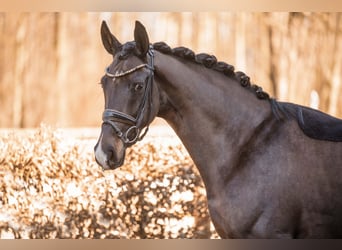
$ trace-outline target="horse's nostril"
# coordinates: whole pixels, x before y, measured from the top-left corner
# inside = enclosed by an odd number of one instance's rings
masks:
[[[113,149],[109,149],[107,152],[107,158],[110,160],[112,160],[114,153]]]
[[[115,152],[115,151],[113,147],[111,147],[107,149],[107,153],[106,151],[108,161],[116,162],[114,161],[118,160],[115,158],[117,158]]]

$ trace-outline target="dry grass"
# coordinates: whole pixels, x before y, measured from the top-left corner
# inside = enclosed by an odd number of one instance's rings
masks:
[[[213,238],[217,237],[210,223],[203,184],[191,160],[180,143],[164,140],[147,140],[139,143],[127,152],[126,164],[118,170],[103,172],[94,160],[93,149],[96,140],[69,138],[60,131],[43,126],[30,133],[0,133],[0,238]]]

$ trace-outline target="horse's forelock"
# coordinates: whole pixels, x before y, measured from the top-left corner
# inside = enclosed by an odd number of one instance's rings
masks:
[[[127,59],[128,56],[134,54],[136,46],[135,42],[133,40],[132,42],[128,42],[122,45],[119,51],[118,52],[119,57],[117,57],[121,60],[123,60]]]

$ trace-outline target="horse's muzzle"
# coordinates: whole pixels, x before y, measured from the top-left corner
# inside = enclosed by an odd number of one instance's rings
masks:
[[[125,150],[123,150],[123,152],[119,154],[118,153],[114,148],[115,147],[109,146],[103,147],[101,139],[102,139],[102,136],[101,136],[98,143],[96,144],[94,148],[95,158],[96,162],[101,166],[103,170],[113,170],[123,165],[125,157]]]

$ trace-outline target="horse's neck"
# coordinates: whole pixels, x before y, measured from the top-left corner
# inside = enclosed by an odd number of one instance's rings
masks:
[[[229,168],[234,159],[239,146],[244,144],[256,127],[258,127],[269,115],[271,111],[268,103],[257,99],[252,92],[245,89],[232,79],[219,72],[206,68],[203,66],[190,63],[187,65],[170,56],[160,55],[156,56],[156,65],[162,99],[161,110],[159,115],[165,119],[173,128],[184,144],[199,170],[203,179],[205,184],[212,183],[221,183],[218,179],[221,175],[222,168]]]

